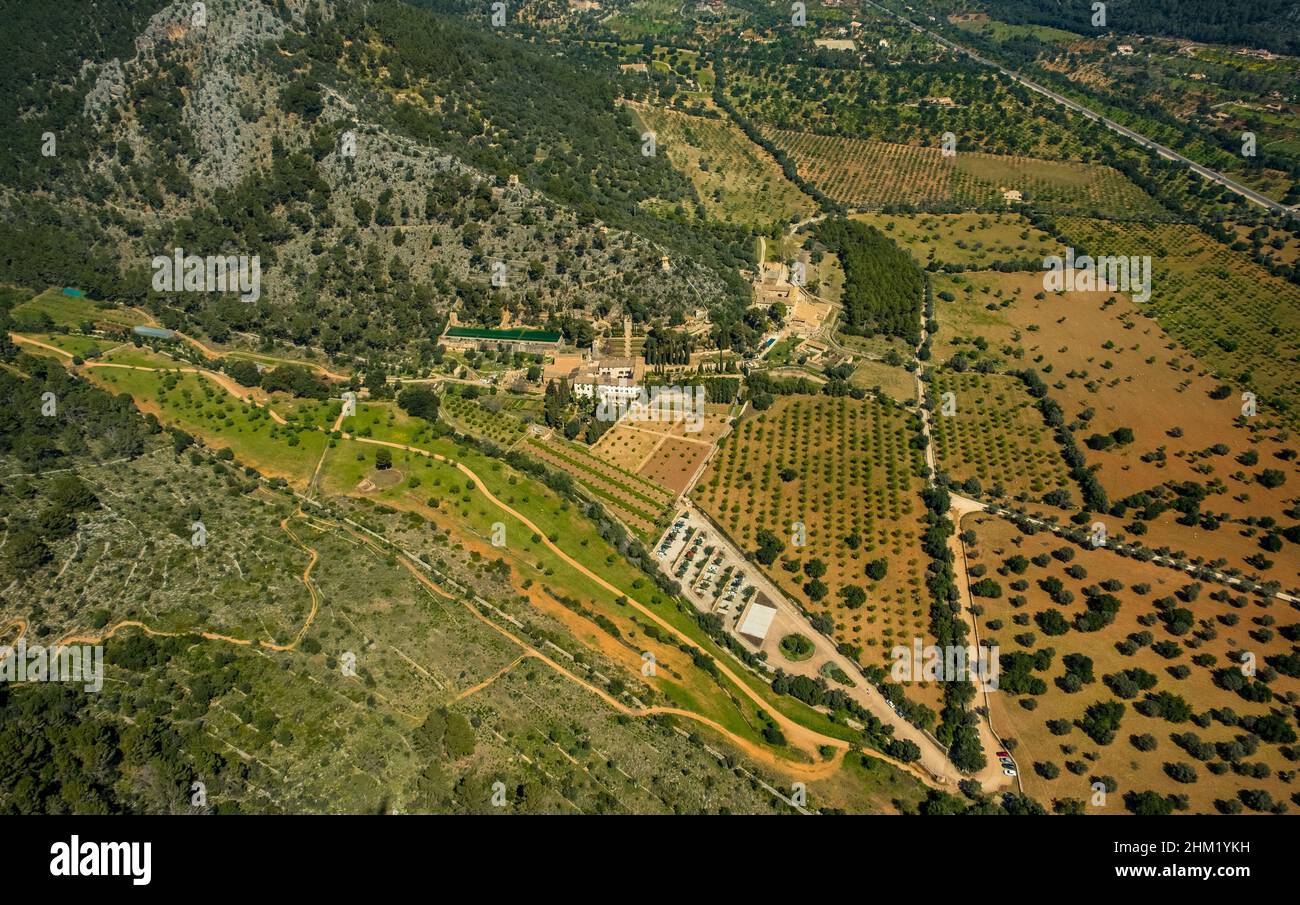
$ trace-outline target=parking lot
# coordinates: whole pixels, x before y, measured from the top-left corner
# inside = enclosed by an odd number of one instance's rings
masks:
[[[682,511],[653,551],[662,569],[679,582],[685,595],[698,609],[735,620],[757,590],[750,572],[754,567],[735,554],[730,544],[719,543],[710,526],[692,513]]]

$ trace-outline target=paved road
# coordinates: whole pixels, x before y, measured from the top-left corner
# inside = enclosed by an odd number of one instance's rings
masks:
[[[1300,210],[1286,206],[1141,134],[1094,111],[1079,103],[1025,77],[954,42],[931,30],[917,24],[903,16],[873,2],[866,0],[867,4],[880,11],[893,16],[918,32],[924,33],[942,45],[975,61],[994,68],[1010,79],[1122,135],[1170,160],[1182,163],[1203,177],[1219,184],[1257,204],[1273,212],[1300,218]]]
[[[866,679],[856,661],[840,653],[834,641],[814,628],[806,616],[764,572],[746,558],[744,553],[719,526],[701,512],[689,498],[683,498],[679,506],[688,512],[690,521],[708,532],[710,546],[727,548],[726,559],[742,564],[747,582],[756,586],[773,604],[780,614],[765,643],[758,650],[768,650],[769,662],[790,674],[818,678],[823,664],[830,661],[856,680],[853,687],[833,685],[868,710],[883,723],[893,727],[895,738],[912,741],[922,753],[919,765],[925,773],[942,782],[950,792],[963,779],[975,779],[987,791],[991,792],[1007,787],[1011,782],[991,753],[986,768],[972,775],[963,774],[952,764],[945,751],[931,736],[905,720],[891,708],[879,690]],[[777,625],[787,626],[810,639],[816,648],[814,655],[803,661],[789,662],[775,655],[780,636]],[[753,650],[755,645],[734,632],[733,618],[729,616],[724,619],[724,626],[749,649]],[[660,569],[675,580],[668,562],[658,560]],[[873,750],[868,753],[874,757],[882,757],[880,752]]]

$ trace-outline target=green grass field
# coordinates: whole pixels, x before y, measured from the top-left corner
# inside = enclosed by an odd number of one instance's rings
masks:
[[[149,323],[147,317],[140,311],[107,304],[103,307],[85,297],[64,296],[61,288],[50,288],[14,308],[11,313],[20,327],[29,321],[38,324],[46,317],[54,324],[75,327],[87,322],[101,322],[127,327]]]
[[[238,401],[200,375],[111,369],[96,369],[91,372],[96,381],[112,391],[131,395],[146,411],[154,410],[163,422],[200,437],[212,448],[228,447],[238,460],[268,475],[282,477],[294,484],[305,484],[313,472],[326,442],[325,434],[309,429],[296,430],[275,424],[264,409]]]
[[[39,333],[25,334],[34,339],[54,346],[74,355],[84,358],[96,357],[119,343],[114,340],[108,340],[98,337],[72,333]],[[33,346],[24,346],[25,351],[35,354],[39,354],[45,351]]]
[[[421,515],[479,549],[494,551],[488,544],[500,525],[508,538],[502,551],[520,590],[541,587],[551,594],[565,594],[607,620],[589,622],[590,639],[603,651],[632,638],[634,668],[645,646],[661,651],[662,681],[654,685],[666,703],[705,715],[755,745],[764,745],[762,730],[771,720],[726,678],[700,669],[657,627],[623,601],[637,600],[692,640],[699,649],[728,663],[769,706],[802,724],[839,739],[857,739],[857,731],[792,699],[773,696],[765,680],[722,652],[700,627],[687,603],[664,596],[651,581],[594,532],[591,523],[567,500],[473,447],[457,445],[450,437],[426,434],[387,403],[363,404],[357,417],[373,434],[420,441],[420,447],[468,466],[482,482],[481,487],[452,465],[406,450],[392,450],[392,467],[378,469],[376,444],[347,439],[332,441],[321,431],[276,426],[263,408],[238,402],[201,375],[102,369],[94,377],[115,391],[130,393],[147,410],[156,410],[162,420],[200,436],[214,449],[230,448],[238,461],[304,485],[324,453],[321,487],[327,495],[353,497]],[[543,542],[542,533],[588,570],[619,589],[617,595],[574,567]],[[538,526],[539,535],[485,497],[484,488]],[[778,758],[801,759],[795,749],[777,746]],[[309,417],[319,417],[325,410],[317,406]]]
[[[1003,261],[1041,261],[1045,256],[1059,252],[1058,243],[1046,233],[1032,226],[1022,215],[1011,211],[988,214],[965,213],[928,215],[860,214],[852,218],[871,224],[909,250],[923,267],[932,262],[984,268]]]

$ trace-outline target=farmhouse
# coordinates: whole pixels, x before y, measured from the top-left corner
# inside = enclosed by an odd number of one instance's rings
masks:
[[[597,359],[577,370],[572,379],[573,394],[580,398],[596,398],[602,402],[613,400],[631,400],[639,397],[640,389],[638,382],[642,369],[637,359],[618,357]]]
[[[633,380],[637,379],[639,367],[637,359],[620,357],[611,357],[598,360],[592,364],[597,377],[602,377]]]
[[[744,638],[757,646],[761,646],[766,638],[777,612],[775,605],[760,591],[755,596],[743,614],[738,627],[738,633]]]
[[[638,385],[628,380],[615,378],[581,376],[573,385],[574,396],[581,398],[595,398],[600,402],[620,401],[629,402],[640,397],[641,389]]]
[[[802,295],[801,289],[793,282],[789,267],[783,262],[763,262],[753,282],[755,303],[768,307],[777,301],[791,308]]]

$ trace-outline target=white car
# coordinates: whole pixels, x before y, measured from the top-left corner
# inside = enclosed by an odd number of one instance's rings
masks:
[[[1014,777],[1018,775],[1016,770],[1012,768],[1004,768],[1004,774],[1011,777]]]

